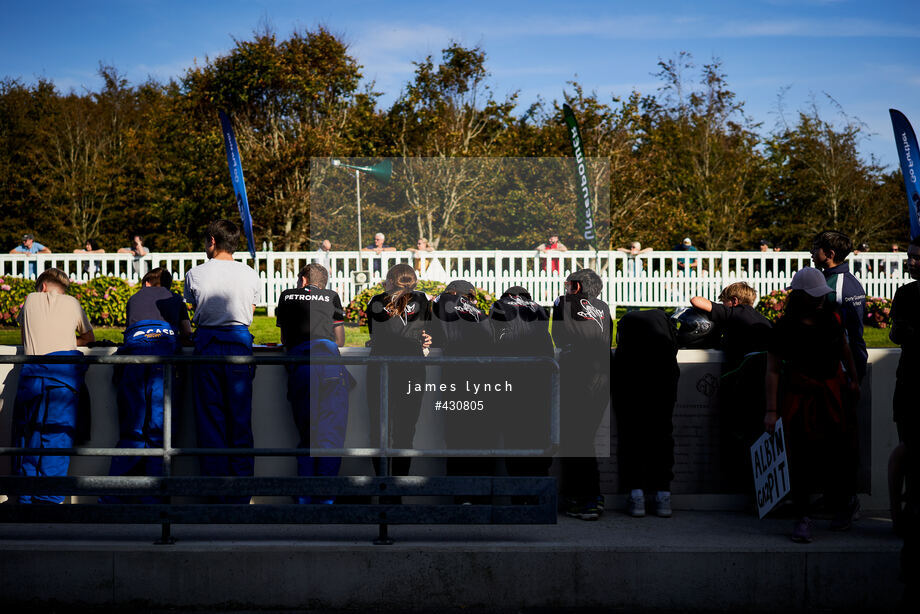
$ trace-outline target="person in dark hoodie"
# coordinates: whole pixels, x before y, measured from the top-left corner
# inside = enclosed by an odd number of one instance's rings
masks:
[[[501,404],[500,430],[503,435],[505,449],[548,449],[550,442],[550,371],[546,366],[535,364],[509,365],[504,369],[513,388]],[[511,286],[491,306],[489,320],[491,325],[494,351],[497,356],[534,357],[554,357],[554,347],[548,328],[549,316],[546,310],[533,300],[529,292],[521,286]],[[551,453],[543,457],[507,457],[505,463],[508,474],[512,476],[547,476],[552,462]]]
[[[478,386],[493,380],[489,375],[495,371],[492,365],[484,366],[454,364],[443,366],[441,382],[443,409],[438,417],[444,420],[445,439],[448,450],[496,448],[496,433],[493,418],[496,408],[489,406],[493,396],[470,392]],[[492,337],[487,315],[476,306],[476,288],[466,280],[455,280],[448,284],[444,291],[431,301],[432,319],[432,346],[441,347],[444,357],[473,357],[491,354]],[[449,457],[447,461],[447,474],[454,476],[485,476],[494,474],[494,459],[487,457]]]
[[[418,358],[418,364],[389,365],[388,398],[389,432],[391,446],[397,448],[411,448],[420,411],[423,394],[419,392],[406,393],[409,383],[421,385],[423,390],[426,379],[426,368],[423,362],[424,351],[432,342],[426,330],[430,325],[429,301],[426,293],[414,290],[418,280],[414,269],[406,264],[397,264],[389,269],[384,280],[384,292],[373,297],[368,305],[367,311],[371,356],[410,356]],[[367,370],[367,398],[370,415],[371,442],[376,442],[380,428],[380,366],[370,365]],[[408,475],[411,462],[409,457],[392,458],[392,476]],[[373,458],[376,474],[382,473],[379,458]]]
[[[611,388],[613,406],[617,420],[619,488],[628,492],[627,511],[633,518],[646,515],[645,491],[655,492],[654,513],[660,517],[671,517],[670,483],[673,478],[674,448],[672,416],[676,401],[679,370],[677,359],[677,332],[665,311],[655,309],[627,313],[617,323],[617,345],[612,363]]]
[[[561,467],[562,491],[566,515],[585,520],[597,520],[602,510],[598,506],[600,494],[599,473],[594,447],[594,438],[610,399],[610,350],[612,339],[612,322],[608,305],[598,298],[602,288],[602,280],[592,269],[582,269],[571,273],[565,281],[566,293],[554,302],[552,336],[557,347],[561,349],[560,359],[561,379]]]

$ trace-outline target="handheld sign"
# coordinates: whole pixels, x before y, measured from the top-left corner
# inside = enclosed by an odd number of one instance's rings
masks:
[[[754,475],[755,491],[759,517],[762,518],[780,502],[790,489],[789,473],[785,447],[785,443],[782,420],[778,419],[775,425],[774,434],[765,433],[751,446],[751,457]]]

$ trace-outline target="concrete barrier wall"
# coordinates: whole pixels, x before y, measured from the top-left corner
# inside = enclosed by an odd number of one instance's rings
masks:
[[[718,383],[721,372],[721,352],[706,350],[681,350],[678,357],[681,369],[677,403],[674,414],[675,464],[672,491],[677,495],[721,495],[726,493],[721,456]],[[869,496],[863,499],[864,508],[887,509],[887,457],[898,441],[891,417],[891,402],[899,349],[871,349],[869,353],[870,368],[863,389],[860,410],[862,473],[861,490]],[[286,374],[282,366],[259,366],[254,383],[253,433],[256,447],[296,447],[298,436],[286,396]],[[90,446],[114,446],[118,438],[116,405],[111,365],[95,365],[88,370],[87,379],[92,405],[92,432]],[[350,392],[350,410],[346,446],[362,447],[369,445],[365,377],[366,368],[351,366],[349,369],[359,384]],[[613,495],[618,492],[616,453],[616,431],[608,409],[596,438],[596,447],[600,452],[602,492]],[[0,363],[0,445],[10,445],[11,415],[20,368]],[[443,432],[432,408],[438,393],[425,393],[414,447],[435,449],[443,447]],[[174,446],[196,446],[194,422],[187,378],[180,381],[185,390],[174,414]],[[291,456],[256,459],[256,475],[296,475],[295,459]],[[109,459],[104,457],[79,457],[72,460],[70,474],[75,475],[107,475]],[[435,458],[413,459],[413,475],[443,475],[443,460]],[[341,475],[371,475],[372,471],[369,459],[350,458],[344,461]],[[197,473],[197,458],[182,457],[174,461],[174,472],[179,475]],[[366,356],[369,350],[362,348],[343,348],[346,356]],[[440,382],[440,367],[428,367],[428,382]],[[0,346],[0,355],[22,354],[22,347]],[[0,474],[9,474],[10,458],[0,456]],[[95,355],[112,353],[108,347],[83,351]],[[717,496],[710,505],[698,498],[699,506],[719,506]],[[256,350],[272,353],[277,350]]]

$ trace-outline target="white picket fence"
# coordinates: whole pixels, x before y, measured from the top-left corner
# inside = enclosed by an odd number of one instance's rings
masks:
[[[564,292],[563,281],[568,274],[580,268],[594,268],[605,282],[602,297],[612,306],[685,306],[692,296],[699,295],[715,300],[724,286],[735,281],[746,281],[756,289],[759,296],[787,287],[795,270],[812,263],[807,252],[691,252],[673,251],[649,252],[633,258],[616,251],[593,252],[585,251],[540,254],[530,250],[493,250],[489,251],[449,251],[429,253],[421,260],[408,252],[400,251],[371,254],[356,252],[329,252],[327,258],[321,259],[316,252],[256,252],[255,264],[247,252],[236,252],[235,258],[257,269],[263,284],[261,306],[266,306],[271,314],[282,290],[295,286],[297,273],[308,263],[318,261],[330,270],[329,287],[339,293],[345,306],[365,286],[355,283],[354,272],[370,271],[372,283],[379,281],[388,268],[397,263],[407,263],[418,269],[420,278],[441,281],[464,279],[496,296],[510,286],[518,285],[527,288],[536,300],[547,305]],[[53,266],[64,270],[73,280],[82,281],[96,275],[112,275],[135,282],[151,267],[165,266],[180,280],[187,270],[207,259],[203,252],[152,253],[140,260],[125,254],[0,254],[0,276],[34,277],[35,272]],[[907,281],[904,253],[863,253],[849,258],[851,269],[864,286],[869,296],[892,298],[896,289]]]

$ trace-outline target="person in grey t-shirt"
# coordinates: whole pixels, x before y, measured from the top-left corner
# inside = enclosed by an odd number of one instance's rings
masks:
[[[184,292],[186,300],[194,306],[193,322],[198,326],[194,338],[196,355],[252,355],[252,336],[247,328],[252,322],[255,306],[261,299],[259,277],[252,268],[232,258],[239,241],[239,228],[228,220],[219,220],[209,224],[206,234],[206,250],[209,260],[189,270],[186,275]],[[251,424],[253,366],[218,364],[196,365],[192,370],[199,447],[222,447],[251,448],[253,444]],[[253,476],[254,461],[252,456],[217,457],[212,456],[200,458],[202,474],[210,476]],[[250,497],[224,497],[220,500],[228,503],[247,503]]]

